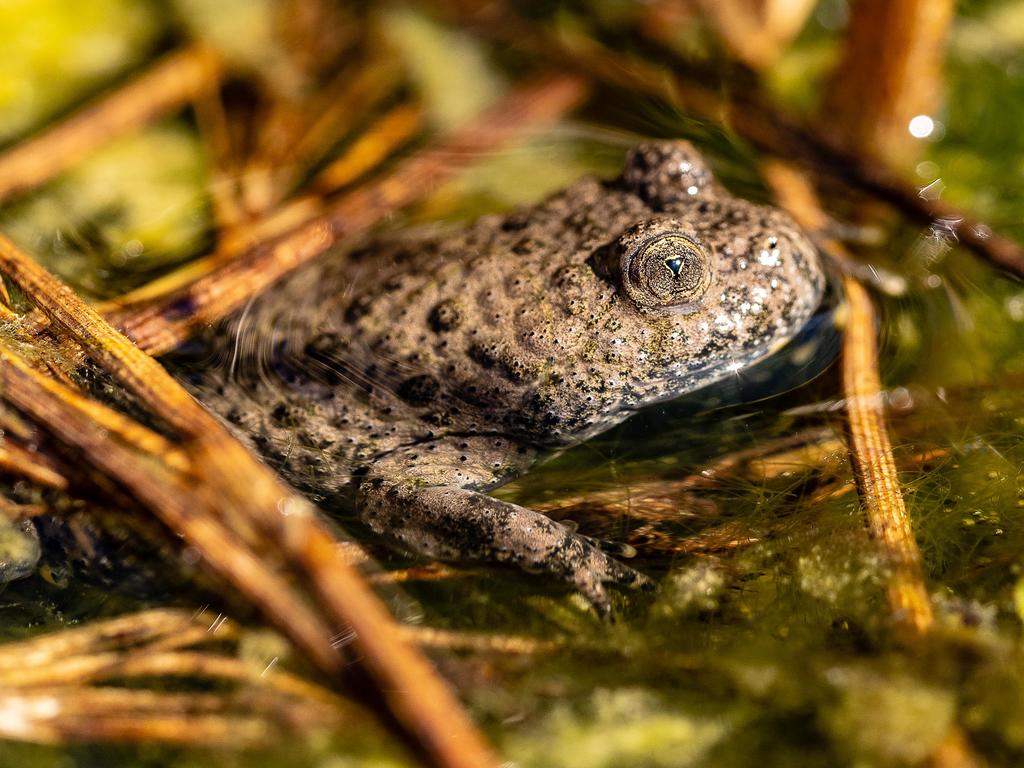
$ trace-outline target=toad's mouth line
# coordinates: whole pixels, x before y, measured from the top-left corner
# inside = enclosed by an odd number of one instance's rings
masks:
[[[625,419],[649,408],[707,392],[730,381],[740,383],[755,382],[773,389],[770,385],[777,379],[783,379],[770,393],[760,393],[743,401],[759,400],[772,394],[778,394],[813,379],[828,367],[838,354],[838,335],[836,315],[842,305],[841,298],[836,290],[827,290],[815,310],[770,341],[746,351],[741,355],[719,360],[699,368],[686,368],[681,364],[673,377],[677,386],[667,387],[662,394],[650,398],[641,397],[642,402],[624,403],[617,413],[618,418]],[[766,369],[777,363],[783,373],[769,373]]]
[[[843,305],[841,294],[836,287],[825,292],[817,306],[807,317],[778,338],[759,346],[736,358],[718,361],[711,365],[683,373],[682,378],[692,381],[701,380],[700,384],[670,393],[658,402],[666,402],[710,389],[730,379],[765,386],[771,391],[742,399],[748,402],[783,392],[806,383],[820,375],[838,356],[840,334],[836,318]]]

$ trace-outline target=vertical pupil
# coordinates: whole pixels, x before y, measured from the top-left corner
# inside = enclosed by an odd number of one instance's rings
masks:
[[[678,277],[683,264],[683,259],[680,257],[673,257],[665,260],[666,267],[672,272],[675,277]]]

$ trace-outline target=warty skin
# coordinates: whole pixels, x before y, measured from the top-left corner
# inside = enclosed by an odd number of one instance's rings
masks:
[[[286,479],[325,505],[354,504],[367,526],[404,549],[445,560],[508,563],[569,582],[603,612],[609,607],[605,584],[644,587],[649,580],[604,552],[599,544],[531,510],[485,495],[543,458],[610,428],[644,406],[679,396],[742,370],[790,340],[818,306],[825,285],[821,265],[810,242],[784,213],[734,197],[715,182],[702,157],[686,142],[643,144],[629,153],[621,176],[608,182],[586,177],[544,201],[506,216],[487,216],[461,231],[433,238],[378,244],[343,257],[333,254],[291,276],[204,340],[221,363],[189,378],[196,395],[235,427]]]

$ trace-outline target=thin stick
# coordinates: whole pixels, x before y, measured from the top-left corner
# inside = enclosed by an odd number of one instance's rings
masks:
[[[363,661],[384,694],[393,714],[436,765],[448,768],[476,768],[497,765],[497,760],[450,690],[426,659],[396,633],[393,620],[356,570],[338,553],[335,540],[310,504],[290,493],[265,466],[259,463],[156,362],[113,329],[72,291],[0,236],[0,267],[55,323],[70,332],[95,360],[169,424],[192,439],[193,465],[202,468],[208,481],[193,491],[208,495],[208,504],[246,527],[240,534],[248,536],[252,524],[259,526],[276,546],[305,572],[332,619],[353,629]],[[83,418],[69,418],[69,407],[37,380],[40,375],[0,345],[0,393],[42,425],[58,425],[54,437],[84,453],[94,465],[115,478],[152,509],[170,529],[181,533],[202,555],[207,563],[265,613],[321,670],[336,678],[344,661],[329,639],[334,634],[257,555],[240,545],[224,526],[211,515],[196,514],[187,485],[166,478],[159,482],[127,449],[101,435]]]
[[[876,317],[870,298],[861,284],[846,276],[843,281],[848,307],[848,318],[844,337],[842,375],[846,401],[852,463],[871,532],[885,555],[891,569],[888,591],[894,622],[918,634],[931,630],[934,618],[923,575],[922,561],[900,488],[885,420],[877,366]]]
[[[240,633],[224,621],[216,620],[211,624],[202,615],[174,609],[153,609],[93,623],[82,627],[61,630],[28,640],[0,645],[0,687],[6,689],[75,686],[144,677],[204,678],[253,685],[264,691],[273,692],[301,704],[327,711],[342,711],[347,704],[333,693],[273,665],[258,664],[214,651],[182,650],[187,647],[231,640],[237,645]],[[104,690],[115,696],[116,689],[94,690],[97,695]]]
[[[270,670],[240,659],[219,654],[188,651],[154,653],[148,652],[125,654],[102,665],[98,665],[89,673],[77,679],[91,682],[134,677],[166,677],[207,678],[244,683],[258,683],[278,692],[300,700],[306,700],[336,708],[342,706],[342,700],[328,691],[285,671],[274,669]]]
[[[17,145],[0,156],[0,202],[18,191],[23,191],[48,181],[86,157],[95,149],[116,137],[137,129],[158,117],[180,108],[203,92],[216,86],[220,75],[220,68],[211,54],[203,47],[191,46],[166,55],[119,88],[93,102],[44,132]]]
[[[404,102],[386,113],[368,129],[339,157],[318,174],[312,185],[320,193],[327,194],[347,186],[378,165],[392,153],[396,147],[411,139],[423,125],[424,111],[419,105]]]
[[[187,746],[208,745],[254,746],[266,743],[269,736],[263,718],[206,714],[153,714],[152,710],[164,713],[182,705],[181,695],[165,694],[154,702],[149,692],[118,691],[117,709],[106,691],[97,698],[90,689],[77,689],[0,695],[0,734],[3,738],[54,745],[86,741],[145,742],[159,741]],[[144,699],[144,709],[137,706]],[[202,698],[196,703],[202,708]]]
[[[209,89],[200,94],[193,102],[193,107],[199,134],[207,151],[208,177],[207,188],[219,237],[242,222],[244,215],[239,197],[237,159],[233,151],[231,132],[220,92]]]
[[[934,114],[942,88],[942,69],[947,35],[954,13],[953,0],[859,0],[852,8],[850,23],[844,36],[841,59],[837,62],[824,93],[824,103],[819,119],[861,157],[871,158],[895,168],[905,168],[924,147],[907,129],[913,116]]]
[[[396,91],[401,79],[401,69],[392,57],[383,59],[379,58],[359,62],[354,72],[347,70],[341,71],[314,101],[309,118],[301,121],[302,130],[299,136],[283,135],[284,141],[268,147],[263,155],[253,160],[257,168],[262,163],[268,167],[267,176],[274,180],[258,212],[264,212],[277,205],[290,192],[298,179],[353,127],[353,116],[368,115]],[[287,165],[282,162],[285,157],[288,161]]]
[[[318,176],[314,183],[318,195],[304,195],[294,198],[258,219],[220,233],[222,239],[214,253],[190,261],[177,269],[126,294],[96,305],[96,309],[116,325],[129,322],[132,316],[154,301],[182,289],[237,257],[239,253],[284,235],[323,213],[325,203],[320,195],[325,195],[347,186],[372,170],[385,160],[400,146],[413,137],[422,124],[423,110],[414,104],[402,104],[387,113],[373,125]]]
[[[342,707],[342,700],[326,690],[284,671],[272,670],[227,655],[195,651],[153,652],[146,648],[60,657],[40,664],[35,657],[25,656],[20,667],[0,671],[0,687],[5,690],[35,688],[43,686],[82,685],[113,680],[125,680],[135,678],[194,678],[256,684],[299,701],[304,701],[335,709]]]
[[[885,419],[877,361],[876,318],[873,306],[864,286],[847,275],[843,280],[847,304],[847,322],[843,341],[842,376],[846,405],[850,457],[869,528],[891,569],[888,592],[892,620],[900,628],[916,635],[930,631],[935,621],[924,579],[921,556],[901,491]],[[765,175],[781,204],[804,226],[812,230],[820,225],[823,217],[807,179],[793,169],[780,163],[765,164]],[[842,257],[849,258],[838,242],[826,241],[821,247],[838,251]]]
[[[785,53],[793,39],[799,32],[815,4],[813,0],[717,0],[698,0],[697,4],[704,15],[711,23],[734,57],[755,69],[765,69]],[[651,36],[668,39],[679,30],[655,19],[646,20],[643,29]],[[653,4],[652,14],[658,14],[660,4]]]
[[[558,34],[547,33],[513,15],[490,8],[472,28],[495,39],[558,61],[570,70],[586,74],[613,85],[671,102],[716,124],[728,126],[761,152],[811,168],[818,176],[838,180],[888,204],[908,218],[929,226],[939,222],[943,233],[994,266],[1024,279],[1024,248],[956,206],[921,196],[918,188],[880,162],[853,153],[816,128],[775,108],[758,94],[735,88],[716,89],[708,85],[707,72],[689,71],[684,65],[668,69],[615,53],[590,38],[560,28]]]
[[[43,454],[30,451],[14,442],[9,438],[4,438],[0,444],[0,471],[23,477],[39,485],[61,490],[65,490],[68,486],[67,479],[60,471],[53,461]]]
[[[179,610],[169,609],[153,609],[47,634],[27,640],[0,645],[0,670],[17,668],[29,665],[44,665],[55,659],[87,653],[94,653],[114,648],[145,644],[176,634],[192,626],[201,625],[197,617]],[[208,639],[215,639],[215,633],[211,631]]]
[[[321,198],[313,196],[303,196],[291,200],[262,217],[248,222],[243,226],[220,232],[221,238],[214,252],[191,260],[174,270],[118,297],[97,303],[94,308],[116,326],[122,328],[135,317],[149,311],[154,302],[165,299],[207,276],[238,258],[240,254],[291,232],[323,212],[324,204]],[[150,352],[143,343],[142,348]]]
[[[209,565],[263,611],[318,666],[327,673],[338,674],[341,660],[329,644],[330,629],[299,601],[283,579],[269,570],[263,560],[240,546],[233,536],[210,515],[200,515],[192,504],[188,484],[160,473],[159,465],[143,465],[131,451],[95,428],[93,423],[65,404],[52,386],[42,386],[46,379],[0,343],[0,395],[41,425],[49,427],[54,438],[84,454],[96,467],[115,479],[151,508],[169,529],[183,535],[200,553]]]
[[[517,89],[492,109],[466,127],[433,146],[414,155],[384,179],[346,195],[326,213],[271,244],[260,247],[139,312],[120,319],[121,327],[141,347],[155,356],[174,348],[197,328],[207,325],[238,309],[284,275],[336,245],[340,240],[362,233],[388,215],[412,203],[481,157],[535,126],[559,118],[581,101],[586,89],[581,79],[567,75],[541,78]]]
[[[5,720],[45,721],[58,712],[52,725],[75,740],[104,738],[110,740],[110,736],[102,735],[112,718],[125,723],[138,719],[142,725],[156,718],[176,717],[185,728],[173,741],[193,746],[205,745],[209,740],[198,734],[191,734],[188,726],[193,723],[201,725],[204,717],[211,716],[235,720],[243,718],[261,726],[264,733],[277,730],[276,723],[284,724],[299,733],[307,733],[310,728],[336,727],[344,720],[345,708],[296,698],[268,688],[260,682],[217,693],[186,693],[110,686],[62,685],[7,689],[12,698],[4,699],[11,708],[22,709],[17,714],[5,708]],[[140,727],[133,736],[125,735],[125,740],[136,741],[168,740],[166,734],[148,734]],[[97,736],[88,735],[97,725],[102,733]],[[210,677],[207,682],[221,683],[229,682]],[[15,727],[12,734],[16,737],[19,729]]]
[[[98,704],[108,711],[119,710],[164,711],[164,713],[213,712],[224,709],[225,701],[224,696],[213,693],[163,693],[142,689],[128,689],[116,687],[56,686],[25,686],[17,693],[38,696],[49,695],[64,699],[64,712],[77,714],[91,710]],[[72,693],[82,695],[72,697]]]
[[[73,409],[84,417],[94,421],[97,427],[104,430],[141,452],[159,458],[167,467],[184,473],[190,469],[190,461],[186,454],[176,445],[158,433],[121,414],[84,397],[67,386],[52,379],[41,376],[37,380],[39,384],[61,399],[67,407]]]
[[[917,639],[934,629],[934,615],[924,577],[922,559],[902,495],[885,418],[877,356],[876,315],[871,301],[862,284],[848,274],[843,276],[848,310],[842,357],[842,376],[846,405],[849,452],[862,507],[866,514],[869,529],[891,569],[887,589],[891,620],[907,639]],[[826,220],[812,185],[804,175],[784,162],[764,163],[764,175],[780,203],[809,231],[819,230]],[[973,753],[961,728],[955,723],[929,758],[932,765],[954,768],[976,768],[982,763]],[[840,243],[821,236],[820,248],[846,262],[852,257]]]
[[[422,646],[442,649],[450,651],[491,652],[514,655],[532,655],[552,653],[566,647],[564,642],[537,639],[528,637],[512,636],[490,633],[468,633],[417,626],[402,626],[401,631],[409,640]]]

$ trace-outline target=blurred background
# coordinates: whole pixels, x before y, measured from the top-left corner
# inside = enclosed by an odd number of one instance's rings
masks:
[[[202,363],[162,309],[184,288],[268,243],[345,212],[339,253],[368,233],[443,227],[533,202],[586,173],[614,176],[628,147],[646,136],[693,140],[733,193],[785,206],[785,173],[796,173],[816,195],[815,236],[840,245],[833,295],[815,324],[782,356],[726,387],[657,409],[567,453],[498,493],[637,549],[636,567],[657,577],[662,589],[650,599],[619,597],[617,624],[602,624],[575,595],[517,574],[411,562],[387,552],[348,518],[341,523],[379,560],[370,577],[423,630],[427,649],[505,760],[525,768],[731,766],[1012,766],[1024,763],[1024,476],[1024,395],[1024,287],[1024,3],[1019,0],[704,0],[364,3],[323,0],[93,0],[0,0],[0,230],[155,355],[168,353],[181,376]],[[14,766],[415,765],[414,758],[362,709],[337,720],[288,718],[269,705],[252,716],[258,738],[233,738],[180,724],[174,738],[146,729],[132,737],[43,731],[0,743],[0,764]],[[839,274],[867,285],[877,313],[878,367],[894,460],[921,561],[929,628],[909,641],[895,629],[888,592],[894,567],[870,535],[845,444],[844,392],[838,354],[845,317]],[[214,622],[220,599],[176,549],[135,551],[121,521],[109,554],[50,552],[0,594],[0,639],[22,640],[142,609],[207,605]],[[4,474],[4,497],[17,506],[3,540],[18,548],[22,510],[71,521],[72,540],[97,526],[97,502],[14,473]],[[230,658],[308,671],[280,637],[255,628],[229,649]],[[186,683],[190,692],[221,692],[222,682]],[[270,268],[252,278],[255,294],[273,284]],[[215,320],[241,308],[242,301],[210,310]]]

